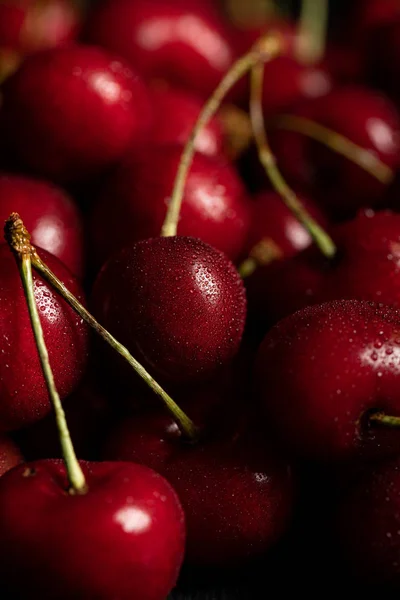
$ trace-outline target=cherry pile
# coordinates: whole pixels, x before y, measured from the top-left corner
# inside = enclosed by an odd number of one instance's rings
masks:
[[[350,3],[343,21],[306,19],[307,1],[297,22],[279,11],[280,2],[242,4],[227,0],[103,0],[88,5],[70,0],[0,0],[0,219],[6,230],[0,249],[0,592],[2,598],[161,600],[219,582],[228,587],[245,582],[244,597],[274,588],[291,593],[332,583],[332,589],[400,591],[400,90],[397,74],[400,67],[400,3],[395,0],[357,0]],[[328,0],[314,0],[314,9],[327,9]]]

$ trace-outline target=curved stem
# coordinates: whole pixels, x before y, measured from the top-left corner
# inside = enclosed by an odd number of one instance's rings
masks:
[[[64,461],[70,486],[70,492],[80,494],[87,492],[87,487],[85,478],[76,456],[68,428],[65,415],[59,395],[57,391],[45,341],[35,298],[30,253],[24,251],[18,252],[13,248],[18,265],[26,299],[33,332],[46,385],[55,414],[61,448]]]
[[[354,163],[384,184],[389,184],[394,177],[394,172],[375,155],[372,151],[364,149],[345,137],[328,128],[323,126],[318,123],[307,118],[294,115],[283,115],[274,120],[271,126],[302,134],[309,137],[323,144]]]
[[[264,69],[263,64],[258,64],[252,68],[251,79],[251,88],[250,113],[254,135],[258,151],[259,158],[274,188],[280,195],[285,204],[298,220],[306,229],[323,254],[329,258],[335,256],[336,248],[331,238],[319,225],[304,208],[294,192],[285,181],[276,165],[276,161],[268,142],[265,126],[262,105],[263,81]]]
[[[30,244],[30,237],[17,213],[13,213],[7,221],[5,226],[6,238],[8,242],[10,237],[9,232],[19,220],[20,232],[14,236],[14,247],[19,244],[24,246],[25,252],[29,251],[32,265],[57,291],[80,317],[99,334],[101,338],[126,360],[135,371],[162,400],[174,418],[178,423],[184,435],[194,441],[198,435],[198,431],[192,420],[187,416],[167,393],[152,377],[146,370],[129,352],[127,348],[120,343],[103,327],[98,322],[56,276],[41,259],[37,253],[35,248]]]
[[[369,422],[375,425],[393,428],[400,428],[400,417],[395,416],[387,415],[381,412],[370,414],[369,418]]]
[[[199,133],[217,111],[228,91],[256,64],[270,60],[279,54],[281,50],[281,43],[279,37],[270,35],[256,43],[251,51],[237,60],[224,77],[201,111],[183,151],[175,180],[173,189],[164,223],[160,235],[167,237],[176,235],[186,180],[195,152],[195,144]]]
[[[329,10],[329,0],[302,0],[300,20],[298,30],[296,53],[299,61],[306,64],[313,64],[317,63],[323,58],[325,51]]]

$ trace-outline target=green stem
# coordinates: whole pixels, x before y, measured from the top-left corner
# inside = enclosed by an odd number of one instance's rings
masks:
[[[300,20],[298,30],[296,54],[299,61],[305,64],[316,64],[322,59],[325,53],[326,42],[329,11],[329,0],[302,0]]]
[[[198,135],[217,111],[229,90],[248,72],[257,64],[269,61],[281,52],[281,43],[277,36],[270,36],[257,43],[249,53],[238,59],[224,77],[201,111],[183,151],[175,180],[173,189],[164,223],[160,234],[165,237],[176,236],[181,206],[187,177],[195,152],[195,145]]]
[[[369,422],[375,425],[393,428],[400,428],[400,417],[395,416],[387,415],[381,412],[370,414],[369,418]]]
[[[85,493],[87,489],[86,481],[83,473],[76,456],[68,428],[65,415],[59,395],[56,388],[53,373],[50,364],[34,293],[31,263],[31,259],[29,254],[21,254],[17,259],[32,326],[41,365],[50,399],[54,409],[61,447],[69,481],[72,492],[79,494]]]
[[[276,161],[268,142],[265,126],[262,105],[263,84],[264,68],[263,64],[258,64],[252,68],[251,79],[251,88],[250,113],[254,135],[258,151],[259,159],[263,166],[274,188],[280,195],[288,208],[302,225],[306,228],[313,240],[324,255],[329,258],[333,257],[336,252],[336,248],[331,238],[318,224],[305,209],[295,193],[285,181],[276,164]]]

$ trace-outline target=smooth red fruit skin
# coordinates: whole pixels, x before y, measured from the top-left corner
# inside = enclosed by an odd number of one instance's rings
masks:
[[[54,255],[62,262],[78,277],[83,277],[84,263],[83,225],[79,211],[73,200],[62,190],[47,182],[29,178],[24,176],[5,173],[0,173],[0,221],[4,222],[12,212],[19,212],[31,236],[32,243]]]
[[[354,573],[364,582],[389,585],[392,591],[400,587],[399,545],[400,541],[400,467],[399,458],[376,466],[365,475],[347,493],[340,504],[337,517],[336,530],[341,542],[340,550],[351,566]]]
[[[183,148],[177,145],[155,147],[151,146],[130,153],[104,185],[98,201],[94,203],[89,222],[94,262],[101,265],[113,252],[130,243],[159,235],[165,218]],[[196,237],[224,252],[232,260],[236,259],[242,251],[249,229],[251,205],[239,176],[234,167],[223,157],[212,157],[196,154],[187,178],[178,227],[179,235]]]
[[[92,296],[94,311],[100,322],[141,361],[145,363],[155,374],[169,380],[181,383],[208,378],[233,359],[238,350],[242,336],[246,313],[246,300],[243,284],[232,263],[220,252],[195,238],[178,236],[149,239],[123,248],[104,265],[95,283]]]
[[[124,62],[100,48],[75,44],[41,52],[27,58],[17,72],[5,82],[4,89],[3,120],[6,133],[6,145],[23,165],[36,173],[56,180],[69,181],[88,177],[117,162],[132,143],[139,144],[143,142],[151,123],[151,111],[146,89],[141,79]]]
[[[23,458],[20,450],[17,446],[8,436],[1,434],[0,437],[0,476],[1,476],[8,471],[23,462]]]
[[[0,431],[8,431],[21,428],[41,419],[51,410],[48,394],[38,356],[18,268],[15,259],[7,245],[0,246],[0,336],[2,340],[0,370]],[[57,389],[63,399],[76,388],[85,370],[88,351],[88,335],[87,326],[41,277],[34,273],[34,288],[44,334]],[[39,250],[40,257],[73,294],[83,301],[83,293],[79,284],[62,263],[43,250]]]
[[[293,484],[291,470],[285,461],[256,441],[254,434],[251,440],[243,436],[230,433],[228,437],[222,435],[217,424],[213,435],[196,445],[185,445],[180,438],[179,430],[170,418],[156,415],[146,415],[123,423],[114,430],[104,450],[105,459],[119,456],[123,460],[131,460],[156,467],[177,490],[185,511],[187,527],[187,547],[186,558],[189,562],[211,566],[230,566],[240,563],[265,552],[280,538],[287,527],[291,516],[293,497]]]
[[[156,145],[164,145],[175,144],[184,145],[188,140],[202,108],[204,103],[201,97],[189,91],[176,88],[159,83],[151,88],[151,100],[154,107],[154,123],[150,141]],[[211,156],[216,156],[224,152],[224,134],[222,126],[217,117],[213,117],[198,135],[195,145],[196,151]]]
[[[0,569],[3,585],[7,584],[14,593],[31,596],[65,599],[76,598],[117,599],[164,600],[176,581],[183,557],[185,535],[184,516],[176,494],[169,484],[159,475],[145,467],[131,463],[81,463],[88,485],[87,494],[73,495],[67,493],[68,484],[62,460],[32,462],[14,469],[0,480],[0,529],[3,542]]]
[[[88,17],[86,29],[86,39],[105,48],[117,53],[128,61],[148,78],[160,78],[180,87],[184,87],[195,91],[205,98],[210,96],[236,57],[228,25],[220,19],[215,10],[205,3],[183,0],[168,2],[157,0],[150,2],[133,2],[129,0],[109,0],[96,7]]]
[[[372,458],[399,451],[400,441],[396,431],[386,428],[369,428],[366,415],[370,411],[380,410],[391,415],[400,415],[400,312],[388,306],[351,300],[342,300],[306,308],[279,322],[266,336],[260,348],[256,362],[256,377],[260,401],[270,423],[294,452],[318,460],[347,460],[360,457]]]

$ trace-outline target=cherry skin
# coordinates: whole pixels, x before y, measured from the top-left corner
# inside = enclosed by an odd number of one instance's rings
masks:
[[[153,238],[126,247],[112,257],[103,267],[95,283],[93,293],[93,307],[99,321],[141,361],[145,363],[154,373],[168,380],[182,383],[208,378],[233,359],[238,350],[242,336],[246,312],[246,302],[243,284],[232,263],[220,252],[195,238],[178,236],[163,238]]]
[[[50,411],[51,407],[34,339],[25,298],[17,265],[8,245],[4,244],[0,246],[0,336],[2,340],[2,359],[0,365],[0,431],[8,431],[21,428],[41,419]],[[88,344],[88,334],[87,327],[43,279],[34,273],[34,290],[56,385],[61,397],[64,398],[76,388],[84,372],[87,360]],[[83,301],[83,293],[79,284],[62,263],[43,250],[39,250],[40,257],[73,294]]]
[[[169,484],[159,475],[147,468],[133,463],[81,463],[89,489],[85,494],[72,495],[67,493],[68,486],[62,461],[50,460],[30,463],[14,469],[0,479],[0,532],[4,542],[0,566],[2,582],[19,596],[56,597],[61,599],[80,598],[164,600],[175,583],[183,558],[185,531],[183,512],[175,493]],[[21,578],[21,567],[27,576]]]
[[[382,411],[390,415],[400,415],[400,386],[398,374],[400,369],[400,312],[388,306],[351,300],[343,300],[310,307],[297,312],[278,323],[266,336],[260,348],[256,362],[256,375],[260,401],[268,418],[282,438],[296,453],[318,460],[349,460],[364,457],[372,458],[398,451],[400,442],[397,432],[387,428],[369,426],[368,414],[374,411]]]
[[[348,492],[343,499],[339,508],[336,526],[341,542],[341,551],[345,556],[353,571],[364,582],[389,585],[392,590],[400,588],[400,574],[398,558],[399,554],[400,506],[400,469],[399,458],[391,461],[377,465],[360,479]]]
[[[89,177],[119,160],[132,143],[141,144],[151,124],[151,111],[146,89],[140,78],[125,64],[103,49],[79,45],[72,45],[41,52],[27,58],[18,71],[5,82],[4,90],[3,119],[7,147],[25,167],[39,174],[56,180],[69,181]]]
[[[89,221],[94,261],[101,265],[112,253],[128,243],[159,235],[165,216],[182,153],[182,146],[173,145],[156,147],[150,146],[129,154],[104,185],[99,200],[93,204],[93,209]],[[187,178],[178,228],[179,234],[197,237],[220,250],[234,261],[242,251],[249,228],[251,205],[239,176],[233,166],[223,157],[212,157],[196,154]],[[109,233],[104,236],[105,227]]]
[[[291,472],[286,462],[269,449],[239,431],[218,433],[218,424],[211,436],[193,446],[182,443],[177,427],[169,417],[162,418],[156,414],[143,416],[120,425],[113,433],[104,452],[106,459],[118,456],[123,460],[131,460],[148,465],[157,465],[158,470],[177,490],[186,515],[187,533],[186,559],[192,563],[211,566],[225,567],[235,565],[268,551],[286,530],[291,516],[293,497],[293,485]]]
[[[86,39],[116,53],[127,60],[148,78],[163,79],[175,85],[196,91],[204,98],[208,98],[217,86],[235,58],[235,51],[232,43],[231,32],[227,24],[223,22],[211,5],[196,1],[176,0],[169,2],[162,0],[152,0],[152,2],[133,2],[129,0],[106,0],[89,14],[86,31]]]
[[[4,173],[0,173],[0,219],[3,223],[13,211],[21,214],[27,227],[31,234],[33,244],[44,249],[55,256],[62,262],[78,277],[83,277],[84,262],[83,224],[79,211],[73,200],[62,190],[47,182],[33,179],[23,176]]]
[[[1,476],[8,471],[14,467],[22,463],[23,459],[21,452],[17,445],[13,441],[12,439],[2,433],[0,436],[0,476]]]

